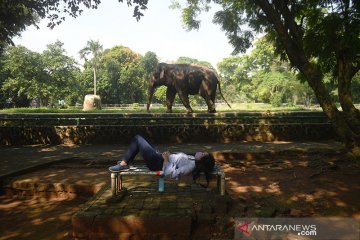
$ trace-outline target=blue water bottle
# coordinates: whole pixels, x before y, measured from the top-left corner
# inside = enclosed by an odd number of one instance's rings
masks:
[[[160,175],[159,178],[159,187],[158,191],[160,192],[164,192],[164,175]]]

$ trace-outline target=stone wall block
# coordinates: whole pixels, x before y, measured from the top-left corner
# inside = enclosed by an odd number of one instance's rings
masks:
[[[320,112],[290,112],[286,113],[275,113],[270,116],[259,113],[221,113],[213,115],[209,114],[195,114],[191,116],[184,114],[95,114],[69,114],[65,116],[56,114],[31,114],[7,115],[0,123],[0,145],[56,144],[64,143],[75,144],[109,144],[113,143],[128,144],[129,140],[136,134],[145,135],[152,139],[154,143],[215,142],[227,143],[237,141],[286,141],[327,140],[335,137],[335,133],[324,114]]]

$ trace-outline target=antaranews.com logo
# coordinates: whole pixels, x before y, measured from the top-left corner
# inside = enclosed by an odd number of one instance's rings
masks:
[[[316,229],[316,225],[287,225],[289,224],[281,225],[257,224],[254,224],[250,222],[248,223],[244,223],[240,224],[237,226],[238,230],[242,231],[244,234],[251,235],[251,232],[257,231],[276,232],[289,232],[291,231],[296,233],[297,231],[297,235],[302,236],[316,236],[317,234]]]
[[[359,221],[351,218],[247,218],[249,219],[240,218],[235,221],[235,233],[234,235],[235,239],[303,239],[340,239],[350,239],[359,240]]]

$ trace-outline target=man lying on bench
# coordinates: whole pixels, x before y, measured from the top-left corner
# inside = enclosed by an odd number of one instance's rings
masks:
[[[162,153],[159,151],[148,141],[142,135],[136,135],[132,140],[122,160],[118,161],[117,165],[110,167],[109,170],[113,172],[129,170],[129,166],[133,161],[135,157],[139,152],[144,160],[147,167],[152,171],[163,171],[163,174],[177,180],[182,176],[186,175],[193,174],[193,181],[195,181],[199,178],[201,173],[203,172],[206,178],[207,184],[203,187],[208,187],[211,174],[214,168],[215,161],[213,156],[209,153],[205,152],[197,152],[194,156],[183,153],[171,153],[167,151]]]

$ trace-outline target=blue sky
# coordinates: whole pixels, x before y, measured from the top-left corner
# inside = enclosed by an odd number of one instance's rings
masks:
[[[229,57],[233,49],[226,38],[225,33],[221,31],[220,26],[212,23],[213,14],[215,10],[216,6],[209,12],[201,15],[202,22],[199,30],[189,32],[184,29],[181,20],[181,14],[180,10],[172,10],[168,8],[170,1],[158,1],[160,0],[149,1],[148,8],[144,13],[146,15],[138,22],[132,17],[133,9],[124,3],[120,3],[116,0],[103,0],[97,10],[85,9],[81,16],[77,18],[66,17],[66,21],[56,27],[52,30],[46,27],[48,21],[46,18],[39,23],[40,31],[34,27],[30,27],[22,33],[22,37],[13,39],[16,44],[20,44],[34,51],[40,52],[44,50],[47,44],[54,43],[57,39],[64,43],[64,47],[69,55],[79,60],[79,50],[85,46],[89,39],[97,40],[103,45],[104,49],[119,45],[127,46],[137,53],[144,54],[148,51],[152,51],[156,53],[161,61],[168,62],[174,61],[181,56],[185,56],[201,60],[208,61],[215,66],[219,62],[224,58]]]

